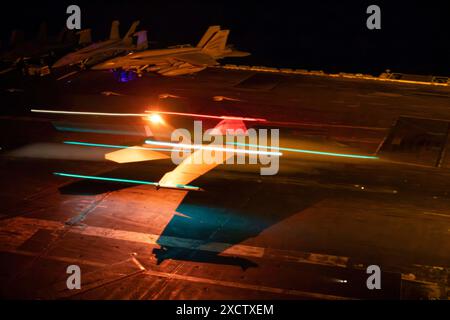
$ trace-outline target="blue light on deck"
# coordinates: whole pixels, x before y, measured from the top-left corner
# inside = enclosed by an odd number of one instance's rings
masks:
[[[280,147],[273,147],[254,144],[250,144],[234,142],[229,142],[225,144],[240,146],[269,149],[286,151],[290,152],[311,154],[331,156],[340,157],[355,158],[364,159],[380,159],[375,156],[370,156],[350,154],[333,153],[329,152],[325,152],[310,150],[290,148]],[[65,144],[85,146],[98,147],[110,148],[125,149],[125,148],[132,149],[145,150],[158,151],[177,152],[181,152],[185,150],[181,149],[177,149],[147,147],[131,146],[119,145],[103,144],[82,142],[70,141],[64,141]],[[147,140],[146,143],[156,144],[156,141]],[[161,142],[160,144],[169,146],[168,143]],[[178,144],[169,144],[174,146]]]
[[[122,70],[120,71],[118,71],[114,72],[116,79],[120,82],[125,83],[130,81],[136,79],[136,73],[132,71],[128,71]]]
[[[189,190],[193,190],[197,191],[202,189],[201,188],[194,186],[189,185],[177,184],[174,186],[169,186],[161,185],[157,182],[155,182],[140,180],[126,179],[106,177],[95,176],[83,175],[67,173],[58,172],[54,172],[53,174],[59,176],[75,178],[84,179],[104,181],[113,182],[148,185],[152,185],[157,187],[166,188],[182,189]]]
[[[139,180],[124,179],[116,178],[105,177],[93,176],[75,174],[56,172],[54,172],[54,175],[76,178],[84,179],[97,180],[115,182],[129,183],[136,184],[141,184],[158,186],[159,184],[156,182],[154,182]]]
[[[254,144],[250,144],[235,142],[228,142],[227,144],[231,145],[251,147],[258,148],[262,148],[269,149],[287,151],[289,152],[302,153],[320,155],[324,155],[338,157],[356,158],[363,159],[379,159],[378,157],[374,156],[370,156],[350,154],[346,154],[327,152],[318,151],[301,149],[278,147],[265,146]]]

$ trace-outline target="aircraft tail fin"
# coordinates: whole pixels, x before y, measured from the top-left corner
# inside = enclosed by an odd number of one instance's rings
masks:
[[[119,24],[120,24],[118,20],[114,20],[111,25],[110,34],[109,39],[112,40],[118,40],[120,39],[119,28]]]
[[[10,46],[13,47],[24,42],[24,34],[22,31],[18,30],[13,30],[11,34],[10,41]]]
[[[69,30],[68,31],[66,27],[63,27],[60,31],[57,36],[57,43],[64,43],[64,42],[66,38],[66,36]]]
[[[64,34],[63,33],[63,38],[61,42],[60,40],[60,43],[73,45],[77,44],[78,40],[78,38],[76,34],[73,30],[66,30]]]
[[[202,48],[214,35],[216,33],[219,31],[220,31],[220,26],[210,26],[205,33],[197,45],[198,48]]]
[[[136,50],[144,50],[148,48],[147,30],[143,30],[141,31],[137,32],[136,31],[135,36],[137,36]]]
[[[37,39],[38,43],[45,43],[47,40],[47,24],[44,22],[42,22],[39,27],[39,30],[37,35]]]
[[[131,45],[133,42],[133,35],[135,34],[137,26],[138,26],[140,22],[139,20],[135,20],[128,31],[122,39],[122,42],[126,45]]]
[[[212,37],[203,47],[202,51],[212,56],[213,57],[217,56],[221,56],[226,47],[226,43],[228,38],[229,32],[229,30],[221,30],[217,32],[212,36]]]
[[[80,45],[84,45],[88,44],[92,42],[91,33],[91,29],[84,29],[76,33],[79,35],[79,39],[78,44]]]

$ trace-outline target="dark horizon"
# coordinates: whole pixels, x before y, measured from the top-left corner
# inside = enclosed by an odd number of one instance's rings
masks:
[[[82,28],[92,28],[93,40],[101,40],[108,36],[111,21],[117,19],[121,21],[121,34],[125,32],[134,19],[141,20],[140,29],[147,29],[151,48],[177,44],[196,43],[209,25],[218,24],[231,30],[229,42],[239,49],[251,52],[253,56],[223,61],[228,63],[322,70],[329,72],[356,72],[377,74],[387,69],[397,72],[448,76],[450,72],[450,53],[448,11],[443,3],[415,2],[398,1],[391,3],[362,1],[343,4],[330,1],[323,1],[311,4],[294,3],[290,1],[283,2],[246,0],[241,2],[235,1],[104,1],[48,1],[2,4],[1,33],[2,44],[8,43],[12,29],[24,30],[26,39],[35,38],[39,24],[43,21],[47,22],[49,34],[55,34],[64,26],[67,16],[65,9],[70,4],[78,4],[82,11]],[[382,30],[368,30],[366,26],[366,8],[371,4],[378,4],[381,8]]]

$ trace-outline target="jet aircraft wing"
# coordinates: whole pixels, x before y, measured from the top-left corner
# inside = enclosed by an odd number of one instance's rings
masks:
[[[141,146],[133,146],[126,148],[122,149],[105,154],[105,159],[108,160],[119,163],[125,163],[147,161],[164,159],[171,158],[167,154],[149,149]]]
[[[197,150],[188,157],[183,160],[175,169],[165,174],[164,175],[159,182],[159,186],[162,187],[175,188],[180,185],[187,185],[191,182],[223,163],[234,154],[232,153],[228,153],[220,150],[220,162],[216,161],[209,163],[203,162],[195,163],[196,158],[202,159],[206,156],[206,152],[211,152],[207,150],[201,149]]]

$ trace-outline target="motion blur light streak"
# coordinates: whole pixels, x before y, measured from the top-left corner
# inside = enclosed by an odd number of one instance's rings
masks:
[[[165,148],[160,148],[140,147],[134,146],[116,145],[106,144],[90,143],[84,142],[68,141],[64,141],[64,144],[75,145],[85,146],[96,147],[112,148],[121,149],[132,149],[141,150],[162,151],[166,151],[171,152],[169,151],[177,152],[181,152],[184,150],[176,150]]]
[[[220,151],[238,153],[250,154],[261,155],[267,155],[280,156],[283,154],[280,152],[260,151],[229,148],[221,147],[215,147],[207,145],[198,145],[178,143],[165,142],[146,140],[145,143],[147,144],[164,146],[168,146],[179,147],[185,149],[209,150],[214,151]]]
[[[58,176],[70,177],[75,178],[95,180],[115,182],[126,183],[137,184],[152,185],[158,187],[174,188],[190,190],[201,190],[200,188],[195,186],[178,184],[172,187],[173,186],[167,186],[161,185],[157,182],[153,182],[140,180],[125,179],[105,177],[94,176],[74,174],[57,172],[52,173]]]
[[[243,146],[261,148],[272,149],[286,151],[290,152],[303,153],[321,155],[325,155],[339,157],[357,158],[364,159],[379,159],[378,157],[374,156],[357,155],[347,154],[334,153],[328,152],[324,152],[311,150],[297,149],[293,148],[275,147],[271,147],[252,144],[241,143],[233,142],[226,143],[230,145]]]
[[[121,182],[125,183],[142,184],[158,186],[158,182],[152,182],[140,180],[133,180],[127,179],[113,178],[94,176],[82,175],[65,173],[55,172],[54,175],[69,177],[85,179],[97,180],[106,181]]]
[[[218,116],[202,114],[188,113],[173,112],[165,111],[160,111],[154,110],[156,111],[146,111],[149,113],[163,114],[172,115],[183,116],[201,118],[217,119],[226,120],[239,120],[243,121],[260,122],[265,122],[268,120],[261,118],[250,118],[246,117],[230,116]]]
[[[190,113],[185,113],[162,111],[148,111],[145,113],[121,113],[99,112],[77,111],[56,110],[42,109],[32,109],[29,111],[36,113],[62,114],[73,115],[82,115],[105,116],[112,116],[135,117],[146,117],[148,120],[149,114],[162,114],[193,117],[202,118],[218,119],[225,120],[236,120],[258,122],[263,122],[267,121],[266,119],[256,118],[252,118],[232,116],[219,116],[209,115]]]
[[[142,113],[116,113],[94,112],[74,111],[56,110],[36,109],[32,109],[29,111],[36,113],[43,113],[58,114],[79,115],[84,115],[105,116],[115,116],[134,117],[144,117],[148,116],[148,114]]]

